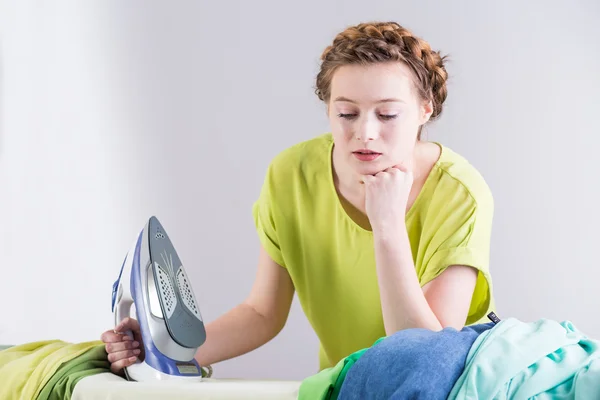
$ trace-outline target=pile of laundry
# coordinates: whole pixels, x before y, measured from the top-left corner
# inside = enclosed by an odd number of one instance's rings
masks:
[[[580,399],[600,399],[600,341],[589,338],[569,321],[559,322],[548,319],[526,322],[513,318],[501,320],[489,317],[494,322],[469,326],[459,330],[447,328],[437,332],[423,329],[407,329],[377,340],[371,347],[360,350],[339,361],[336,365],[304,379],[299,388],[298,399],[303,400],[434,399],[511,399],[515,398]],[[69,343],[57,340],[51,340],[23,344],[0,350],[0,399],[18,399],[25,398],[39,400],[69,399],[77,383],[84,377],[111,371],[103,343],[99,341]]]
[[[332,368],[325,369],[303,381],[299,391],[299,400],[410,399],[514,399],[544,398],[551,399],[600,399],[600,341],[589,338],[568,321],[561,322],[545,319],[527,323],[511,317],[502,321],[490,317],[494,322],[466,327],[459,331],[450,327],[438,332],[422,329],[408,329],[378,340],[369,348],[358,351],[343,359]]]

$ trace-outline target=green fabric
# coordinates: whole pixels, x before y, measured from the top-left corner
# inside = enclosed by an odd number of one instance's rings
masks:
[[[338,396],[347,373],[353,365],[369,348],[365,348],[355,352],[339,361],[335,366],[321,370],[320,372],[303,380],[300,386],[299,391],[298,400],[337,400]],[[375,342],[373,346],[385,338],[382,337]]]
[[[100,373],[110,372],[110,364],[107,359],[107,354],[104,346],[100,345],[89,350],[76,358],[65,363],[58,369],[39,394],[37,400],[70,400],[73,391],[76,385],[82,378]]]
[[[16,345],[0,352],[0,399],[4,400],[37,399],[43,389],[59,370],[67,363],[78,358],[90,350],[104,347],[104,342],[96,341],[77,343],[70,343],[59,340],[47,340]],[[108,360],[105,353],[104,358]]]

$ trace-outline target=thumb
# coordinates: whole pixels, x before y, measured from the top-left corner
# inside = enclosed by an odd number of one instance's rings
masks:
[[[129,317],[125,317],[115,328],[115,332],[119,332],[121,333],[130,330],[134,332],[136,332],[140,330],[139,322],[136,320],[132,318]]]

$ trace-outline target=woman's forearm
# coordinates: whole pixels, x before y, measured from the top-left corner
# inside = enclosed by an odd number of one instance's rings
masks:
[[[201,366],[206,366],[233,358],[249,352],[265,344],[276,336],[281,329],[276,323],[261,315],[251,306],[245,303],[241,303],[215,320],[206,325],[206,341],[198,350],[195,357]]]
[[[402,225],[390,229],[373,231],[376,263],[382,310],[386,334],[388,336],[399,330],[410,328],[422,328],[434,330],[441,330],[442,326],[429,305],[426,299],[417,277],[413,260],[406,226]]]

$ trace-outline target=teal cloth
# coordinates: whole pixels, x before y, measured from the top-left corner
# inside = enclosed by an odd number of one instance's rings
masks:
[[[535,398],[540,400],[547,399],[600,399],[600,341],[588,338],[569,321],[561,322],[545,319],[528,323],[522,322],[514,318],[509,318],[500,322],[495,328],[480,335],[471,348],[467,357],[465,369],[453,387],[449,399],[524,399]]]

